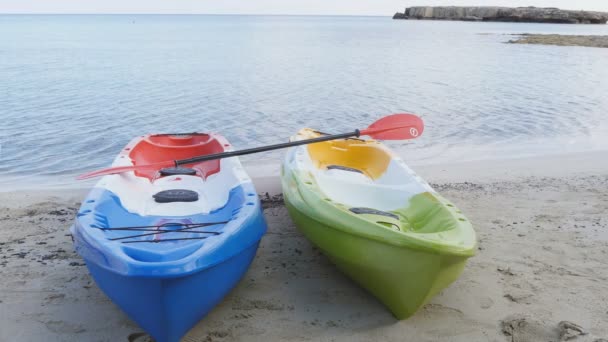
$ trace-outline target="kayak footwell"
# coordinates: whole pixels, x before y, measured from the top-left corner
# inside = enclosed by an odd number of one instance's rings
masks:
[[[181,277],[171,278],[137,277],[123,276],[99,267],[95,263],[87,261],[87,266],[95,281],[105,294],[158,342],[178,342],[182,336],[224,298],[237,283],[246,272],[254,257],[259,243],[256,243],[235,256],[221,263],[196,273]]]
[[[399,247],[375,241],[339,231],[299,211],[286,197],[285,202],[291,217],[300,231],[314,244],[342,271],[386,305],[397,319],[406,319],[412,315],[436,294],[456,280],[464,269],[468,256],[448,255]]]

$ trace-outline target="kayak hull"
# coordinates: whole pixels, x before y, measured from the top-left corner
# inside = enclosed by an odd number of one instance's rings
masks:
[[[345,139],[296,147],[287,151],[281,170],[282,187],[285,204],[297,228],[315,245],[344,273],[382,302],[400,320],[411,316],[438,293],[457,279],[464,270],[467,259],[474,255],[477,245],[475,233],[469,220],[449,201],[437,193],[423,180],[407,167],[401,159],[376,140]],[[292,140],[315,138],[323,133],[303,128]]]
[[[177,342],[198,322],[210,312],[235,286],[246,272],[252,261],[258,247],[257,243],[237,255],[226,261],[197,273],[181,277],[169,278],[125,277],[100,267],[95,263],[86,261],[88,269],[97,284],[107,296],[141,327],[159,342]]]
[[[398,319],[407,319],[441,290],[448,286],[460,276],[466,264],[467,257],[459,256],[448,256],[435,253],[399,248],[345,233],[319,221],[298,210],[290,201],[289,197],[285,197],[285,202],[290,215],[298,229],[315,245],[344,273],[382,302],[393,314]]]

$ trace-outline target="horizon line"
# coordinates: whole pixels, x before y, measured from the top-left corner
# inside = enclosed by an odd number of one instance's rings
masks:
[[[393,17],[389,14],[384,15],[382,14],[294,14],[272,13],[185,13],[181,12],[173,13],[140,13],[136,12],[130,13],[95,13],[91,12],[73,13],[51,12],[0,12],[0,15],[198,15],[221,16],[321,16],[336,17],[340,16],[349,17]]]

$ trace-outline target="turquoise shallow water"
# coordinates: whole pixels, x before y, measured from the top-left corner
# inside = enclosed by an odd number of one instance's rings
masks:
[[[0,15],[0,189],[42,179],[57,184],[70,184],[73,174],[109,165],[116,153],[134,136],[150,132],[219,131],[241,148],[283,141],[303,125],[340,133],[365,126],[383,114],[405,111],[421,114],[428,128],[420,139],[407,143],[393,143],[411,163],[436,163],[461,160],[504,158],[587,150],[608,149],[608,49],[502,44],[513,37],[505,34],[527,32],[574,34],[608,34],[608,26],[412,21],[395,21],[382,17],[219,16],[191,15]],[[246,163],[278,163],[280,152],[244,158]]]

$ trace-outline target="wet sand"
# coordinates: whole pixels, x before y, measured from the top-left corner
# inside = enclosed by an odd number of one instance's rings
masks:
[[[417,172],[432,183],[436,189],[459,206],[475,225],[479,240],[479,254],[471,259],[462,276],[410,319],[399,322],[376,300],[337,271],[334,266],[294,228],[275,188],[258,184],[260,192],[270,191],[269,198],[262,194],[269,228],[251,268],[234,291],[185,337],[184,341],[438,341],[557,341],[561,340],[594,341],[608,337],[608,162],[606,151],[567,156],[415,167]],[[73,252],[68,229],[85,190],[0,192],[0,341],[127,341],[129,336],[138,341],[146,341],[145,337],[135,338],[140,329],[102,294],[91,279],[80,257]]]

